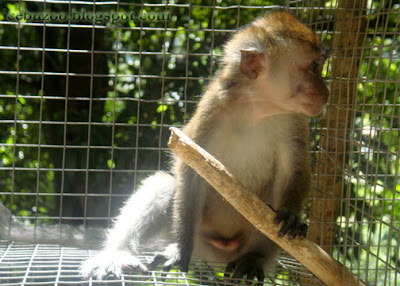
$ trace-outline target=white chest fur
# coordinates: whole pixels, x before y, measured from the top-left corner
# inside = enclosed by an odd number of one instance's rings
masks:
[[[279,180],[273,183],[280,185],[288,181],[292,168],[290,131],[292,119],[289,115],[280,115],[267,118],[257,124],[247,125],[240,123],[236,124],[232,121],[220,123],[206,145],[206,150],[222,162],[235,177],[247,188],[252,191],[257,191],[261,187],[266,185],[270,180],[275,172],[279,171],[279,176],[274,178]]]

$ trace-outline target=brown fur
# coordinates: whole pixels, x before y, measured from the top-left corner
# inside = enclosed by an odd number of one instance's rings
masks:
[[[183,130],[187,135],[221,161],[245,187],[254,192],[267,204],[277,210],[286,209],[296,214],[300,213],[302,203],[309,192],[311,182],[309,149],[308,116],[318,113],[326,102],[328,91],[320,75],[321,66],[326,56],[318,37],[292,15],[285,11],[278,11],[258,19],[236,33],[224,48],[223,66],[219,75],[212,81],[200,102],[193,117]],[[177,159],[174,168],[174,173],[178,180],[173,206],[174,221],[173,228],[176,232],[180,255],[179,265],[184,269],[192,253],[195,258],[230,262],[238,260],[250,253],[257,253],[265,266],[272,259],[277,247],[261,234],[251,225],[210,186],[192,170]]]
[[[280,235],[305,235],[306,227],[298,219],[303,202],[309,192],[311,183],[309,145],[308,118],[317,114],[327,101],[328,90],[320,74],[326,55],[317,36],[287,11],[278,11],[257,19],[236,33],[225,46],[221,72],[209,85],[192,118],[183,131],[197,143],[221,161],[244,186],[277,211],[276,220],[282,222]],[[119,277],[124,266],[143,271],[149,269],[135,256],[145,249],[160,250],[148,267],[152,268],[163,262],[166,271],[175,265],[187,272],[191,257],[211,261],[228,262],[226,272],[234,272],[233,276],[262,280],[278,247],[252,226],[208,184],[191,169],[176,158],[173,167],[173,176],[160,172],[146,179],[141,187],[126,203],[114,225],[101,252],[85,262],[82,268],[83,275],[101,277],[110,271]]]

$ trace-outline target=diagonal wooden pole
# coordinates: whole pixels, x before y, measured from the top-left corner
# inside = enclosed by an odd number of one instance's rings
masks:
[[[275,213],[253,193],[245,189],[222,164],[207,152],[195,143],[177,128],[170,128],[171,134],[168,145],[171,150],[184,162],[192,168],[212,186],[240,213],[261,232],[278,245],[285,250],[300,262],[326,284],[330,286],[364,285],[361,281],[356,278],[348,269],[328,255],[326,252],[317,245],[309,240],[304,238],[289,239],[287,236],[279,237],[278,234],[280,227],[273,222]]]

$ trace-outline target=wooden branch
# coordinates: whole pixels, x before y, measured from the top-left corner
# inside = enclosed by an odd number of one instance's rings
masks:
[[[212,186],[240,213],[259,230],[278,245],[294,257],[313,273],[322,281],[328,285],[365,285],[350,273],[351,272],[341,264],[332,258],[316,244],[305,238],[297,238],[290,240],[288,236],[280,237],[278,235],[280,227],[273,222],[275,213],[253,193],[245,189],[221,163],[194,142],[178,129],[174,128],[170,128],[171,134],[168,145],[171,150],[184,162],[192,168]]]

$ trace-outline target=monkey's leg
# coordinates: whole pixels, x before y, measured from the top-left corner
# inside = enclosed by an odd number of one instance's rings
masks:
[[[182,165],[183,170],[178,174],[184,174],[184,178],[178,178],[179,183],[174,198],[173,207],[174,219],[172,228],[176,236],[176,242],[171,244],[162,252],[158,253],[150,264],[149,268],[155,268],[158,264],[163,264],[163,271],[169,271],[172,267],[176,266],[184,272],[188,272],[189,264],[193,250],[194,244],[194,236],[195,230],[198,226],[201,215],[202,207],[206,196],[205,195],[201,188],[200,177],[196,174],[194,170],[190,169],[185,165]]]
[[[257,277],[258,284],[262,285],[265,277],[264,271],[266,270],[274,257],[278,248],[274,243],[261,234],[257,234],[252,237],[258,237],[250,243],[253,247],[257,247],[252,251],[250,250],[239,258],[227,264],[224,277],[227,281],[235,283],[234,279],[245,277],[250,281]],[[282,237],[287,234],[291,238],[298,236],[305,237],[307,232],[307,225],[301,221],[295,212],[293,212],[286,208],[282,208],[276,212],[277,214],[274,221],[277,224],[283,222],[279,233]]]
[[[235,279],[242,278],[247,278],[247,283],[251,284],[254,279],[257,278],[257,284],[263,285],[266,271],[275,264],[275,259],[278,248],[278,246],[260,232],[254,230],[254,233],[251,234],[250,241],[247,243],[252,246],[236,259],[228,263],[224,274],[225,280],[231,283],[235,283]]]
[[[279,232],[280,236],[288,235],[291,238],[295,238],[296,236],[305,237],[307,233],[308,226],[300,220],[299,215],[301,212],[301,206],[311,188],[311,175],[309,166],[303,161],[296,162],[297,170],[292,175],[287,187],[281,193],[283,198],[276,208],[276,210],[270,206],[276,213],[274,221],[275,224],[279,224],[282,222],[281,228]]]
[[[237,279],[246,276],[247,280],[253,280],[255,277],[259,283],[263,284],[265,276],[264,272],[265,258],[257,253],[249,253],[232,262],[228,263],[224,275],[225,279],[229,282],[233,282]],[[233,273],[232,277],[230,278],[230,273]]]
[[[109,231],[104,247],[98,254],[84,262],[80,271],[84,277],[93,277],[100,279],[107,274],[112,274],[118,277],[122,274],[123,269],[132,269],[144,272],[147,271],[147,267],[137,258],[137,254],[145,250],[148,251],[161,250],[172,241],[171,226],[171,206],[173,194],[175,190],[175,181],[173,177],[165,173],[159,172],[145,180],[137,192],[131,196],[122,209],[113,226]]]

